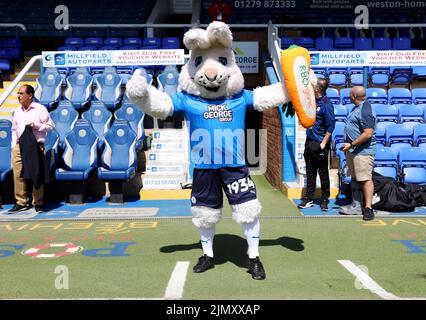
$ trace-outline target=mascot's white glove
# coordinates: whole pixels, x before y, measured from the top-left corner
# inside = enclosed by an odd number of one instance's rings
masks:
[[[142,70],[138,69],[137,69],[132,76],[130,80],[129,79],[126,85],[126,88],[128,96],[132,99],[144,97],[148,96],[147,95],[148,84],[146,79],[142,74]]]
[[[155,118],[164,119],[173,114],[173,107],[171,98],[165,93],[158,90],[152,86],[147,83],[146,77],[142,75],[142,70],[137,69],[134,73],[130,80],[128,80],[126,87],[126,91],[128,96],[132,102],[143,110],[147,114]]]

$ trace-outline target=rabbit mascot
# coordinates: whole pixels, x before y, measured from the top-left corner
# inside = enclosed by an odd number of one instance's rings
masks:
[[[191,155],[194,166],[191,200],[192,221],[199,230],[203,254],[193,268],[196,273],[204,272],[214,267],[213,241],[215,233],[215,225],[221,220],[223,201],[222,188],[232,208],[233,219],[241,224],[248,244],[248,269],[253,279],[262,280],[266,278],[265,270],[259,258],[259,249],[260,227],[259,218],[262,208],[256,194],[256,188],[250,176],[244,157],[244,135],[246,110],[255,110],[261,112],[289,102],[289,95],[284,85],[280,83],[257,88],[252,91],[244,90],[244,78],[237,64],[232,48],[232,34],[228,25],[222,22],[214,21],[205,30],[197,28],[186,31],[183,42],[190,51],[190,58],[180,71],[178,92],[171,97],[148,84],[144,76],[137,70],[127,84],[126,90],[131,101],[138,106],[147,114],[160,119],[164,119],[171,115],[183,114],[188,123],[190,134]],[[229,135],[231,143],[222,143]]]

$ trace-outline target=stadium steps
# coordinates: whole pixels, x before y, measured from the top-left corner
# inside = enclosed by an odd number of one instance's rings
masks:
[[[12,113],[15,109],[19,107],[19,104],[16,93],[18,92],[19,86],[25,84],[29,84],[35,87],[36,86],[36,82],[35,81],[31,81],[22,80],[19,84],[12,92],[6,100],[0,107],[0,119],[7,119],[11,120],[12,118]],[[4,84],[4,88],[0,88],[0,95],[2,95],[10,85],[11,85],[12,81],[6,81],[2,84]]]

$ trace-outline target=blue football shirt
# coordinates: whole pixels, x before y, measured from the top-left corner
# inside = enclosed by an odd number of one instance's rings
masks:
[[[174,109],[173,114],[183,113],[188,123],[190,136],[191,156],[196,169],[215,169],[225,167],[237,167],[245,165],[245,122],[246,110],[253,110],[253,92],[248,90],[244,90],[239,94],[235,95],[227,99],[223,98],[215,100],[211,100],[191,95],[185,92],[179,92],[172,96],[173,105]]]

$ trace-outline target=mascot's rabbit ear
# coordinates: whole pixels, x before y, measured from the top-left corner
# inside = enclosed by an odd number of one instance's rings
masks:
[[[217,21],[213,21],[215,22],[210,23],[206,30],[207,36],[213,47],[214,46],[219,45],[223,46],[227,48],[231,48],[233,39],[232,34],[228,25],[222,22]]]
[[[202,29],[196,28],[197,29],[192,29],[186,32],[184,35],[183,41],[185,46],[190,50],[202,49],[206,49],[210,47],[211,45],[210,41],[208,40],[206,31]]]
[[[185,33],[183,41],[185,45],[189,50],[202,49],[207,49],[216,46],[222,46],[227,48],[231,48],[233,39],[232,34],[228,25],[222,22],[215,21],[208,25],[206,30],[198,28],[192,29]]]

